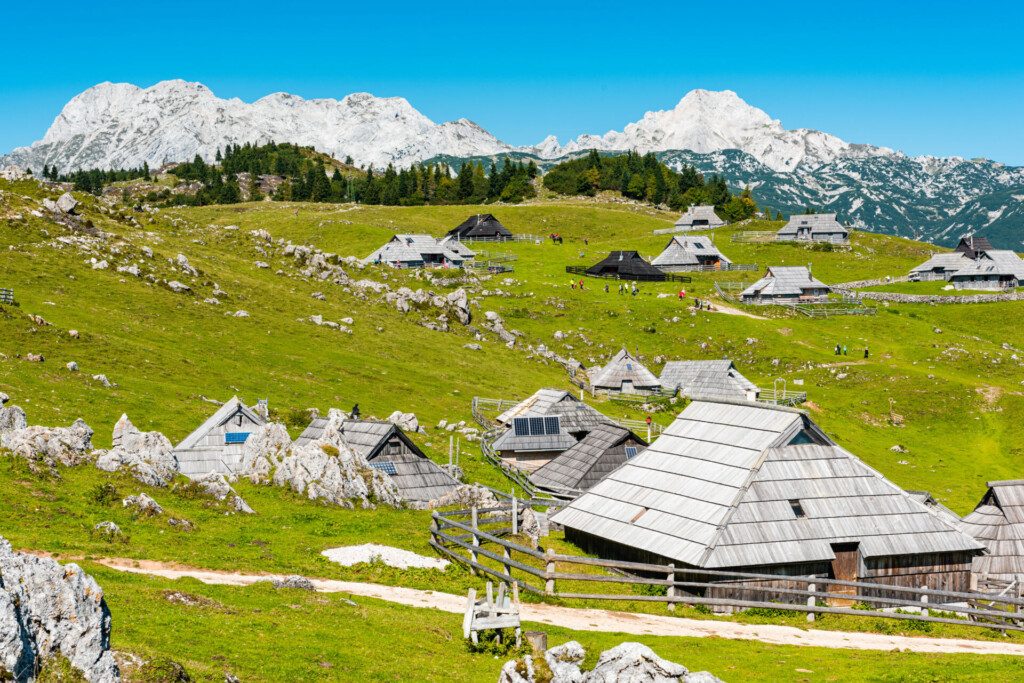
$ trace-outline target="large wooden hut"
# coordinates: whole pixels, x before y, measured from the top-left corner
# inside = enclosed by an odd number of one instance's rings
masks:
[[[491,444],[505,462],[531,472],[549,462],[584,438],[598,426],[613,423],[609,418],[566,391],[553,389],[543,389],[499,415],[495,421],[508,429]]]
[[[604,366],[592,368],[591,383],[593,390],[627,394],[659,392],[661,388],[661,383],[647,368],[623,348]]]
[[[741,374],[730,359],[706,360],[672,361],[666,363],[659,379],[663,388],[669,391],[678,391],[681,396],[692,399],[712,398],[754,401],[759,397],[760,389]]]
[[[972,559],[984,550],[982,545],[828,438],[802,411],[758,403],[695,400],[645,452],[623,464],[551,518],[565,527],[566,540],[603,557],[708,569],[778,575],[783,586],[785,576],[817,576],[846,580],[865,580],[891,585],[967,591]],[[727,587],[750,587],[734,581]],[[772,582],[757,581],[762,589]]]
[[[840,224],[835,213],[817,214],[792,215],[786,225],[777,232],[777,241],[803,241],[826,242],[843,244],[849,241],[849,230]]]
[[[914,281],[943,281],[948,280],[952,274],[971,264],[972,258],[961,251],[934,253],[928,260],[912,269],[909,274],[909,280]]]
[[[665,273],[652,265],[642,258],[637,251],[613,251],[606,258],[587,269],[586,273],[591,276],[611,278],[623,280],[646,281],[662,281],[666,279]]]
[[[513,234],[494,216],[488,213],[471,216],[462,223],[448,232],[446,236],[458,240],[504,241],[512,238]]]
[[[983,252],[995,249],[988,238],[969,235],[964,235],[959,241],[953,253],[959,253],[963,254],[970,259],[975,259]]]
[[[1015,252],[1007,250],[988,250],[977,254],[975,259],[967,262],[958,270],[950,275],[948,279],[956,289],[979,290],[996,290],[1013,289],[1024,283],[1024,261]]]
[[[695,205],[688,208],[679,218],[674,225],[676,229],[683,231],[712,229],[726,225],[726,222],[719,217],[715,211],[713,205]]]
[[[212,472],[232,474],[238,466],[245,443],[254,429],[266,424],[264,414],[245,405],[236,395],[223,405],[209,418],[175,447],[174,451],[181,473],[189,477],[198,477]]]
[[[741,299],[744,303],[759,304],[778,304],[817,303],[826,301],[831,287],[814,278],[808,267],[776,266],[768,268],[764,276],[741,292]]]
[[[370,466],[390,476],[404,499],[416,502],[425,502],[437,499],[457,487],[459,483],[430,459],[399,427],[389,422],[366,420],[343,420],[337,428],[342,440],[354,453],[366,459]],[[297,449],[320,440],[329,425],[329,418],[321,417],[313,419],[293,444]]]
[[[363,264],[383,264],[398,268],[449,267],[461,267],[465,261],[473,258],[474,253],[463,247],[456,249],[429,235],[421,234],[396,234],[385,244],[363,259]]]
[[[582,439],[557,457],[533,472],[529,477],[531,482],[540,488],[557,493],[568,492],[581,492],[588,489],[609,473],[639,454],[647,447],[648,443],[626,428],[611,424],[603,424],[597,426]]]
[[[663,250],[650,264],[663,271],[669,272],[703,270],[720,270],[728,267],[732,262],[720,252],[708,236],[674,236]]]
[[[979,588],[985,589],[1014,582],[1024,582],[1024,480],[989,481],[987,491],[974,510],[961,521],[960,527],[987,548],[987,554],[974,558],[973,568]]]

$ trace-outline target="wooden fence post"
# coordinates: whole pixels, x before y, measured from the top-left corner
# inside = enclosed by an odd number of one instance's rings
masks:
[[[511,558],[511,554],[509,549],[506,545],[502,545],[503,557],[506,561],[504,564],[504,569],[507,576],[511,577],[511,566],[508,562]]]
[[[518,522],[518,507],[514,489],[512,490],[511,507],[512,534],[517,536],[519,527]]]
[[[669,569],[667,575],[667,579],[669,582],[666,593],[667,599],[667,606],[668,610],[674,612],[675,610],[675,605],[674,598],[676,594],[675,579],[675,566],[673,562],[668,565]]]
[[[551,547],[546,550],[547,559],[546,557],[545,590],[545,594],[550,596],[555,594],[555,580],[554,576],[555,572],[554,551]]]
[[[808,590],[812,595],[808,596],[807,601],[807,607],[814,607],[816,603],[815,597],[813,594],[816,590],[816,584],[812,583],[808,585]],[[810,623],[814,622],[816,618],[816,613],[812,611],[807,613],[806,621]]]
[[[927,593],[922,593],[920,599],[922,606],[921,614],[926,617],[929,616],[929,611],[927,607],[928,603],[928,597]],[[927,589],[927,585],[920,587],[923,589]]]
[[[430,539],[436,543],[439,543],[438,534],[437,536],[438,528],[438,520],[437,522],[438,513],[434,512],[432,515],[430,527]]]
[[[476,533],[478,528],[478,511],[476,506],[472,506],[471,510],[472,542],[474,548],[480,546],[479,538]],[[478,563],[478,555],[475,550],[471,550],[471,559],[474,563]],[[475,567],[471,566],[470,569],[472,574],[476,576],[477,572]]]

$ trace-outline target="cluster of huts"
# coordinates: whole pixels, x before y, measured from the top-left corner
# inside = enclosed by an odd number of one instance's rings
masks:
[[[786,225],[776,233],[776,241],[784,241],[826,242],[836,244],[846,244],[849,240],[849,229],[840,224],[836,213],[824,213],[820,214],[801,214],[791,216]],[[675,230],[681,232],[711,230],[728,224],[716,214],[713,206],[708,205],[690,206],[675,223]]]
[[[462,267],[477,255],[464,243],[476,241],[498,242],[513,239],[513,234],[491,214],[478,214],[471,217],[448,232],[444,237],[439,239],[427,234],[396,234],[389,241],[361,261],[365,264],[381,264],[399,268],[433,268]]]
[[[500,415],[496,422],[507,430],[493,443],[502,460],[525,471],[536,488],[565,497],[569,502],[549,518],[565,530],[566,539],[586,551],[607,558],[721,572],[740,572],[776,576],[782,586],[787,576],[815,576],[904,587],[964,591],[1024,580],[1024,481],[993,482],[977,509],[962,520],[924,492],[905,491],[826,435],[804,411],[756,401],[758,390],[727,361],[668,363],[662,380],[688,391],[693,400],[652,444],[564,390],[543,389]],[[710,573],[709,580],[742,587],[744,581]],[[777,581],[763,578],[757,587],[769,587]]]
[[[404,500],[428,503],[459,487],[459,482],[428,458],[400,427],[390,422],[356,419],[341,422],[340,432],[344,444],[367,461],[369,465],[392,479]],[[235,474],[239,470],[245,445],[253,432],[268,422],[266,402],[261,402],[255,407],[246,406],[238,397],[233,397],[175,447],[173,453],[182,474],[194,479],[210,473]],[[294,447],[301,447],[315,441],[323,434],[329,418],[315,417],[294,443]]]
[[[948,281],[955,289],[988,290],[1012,289],[1024,285],[1024,261],[1014,251],[994,249],[987,238],[964,236],[953,252],[935,254],[926,261],[909,272],[910,281]]]

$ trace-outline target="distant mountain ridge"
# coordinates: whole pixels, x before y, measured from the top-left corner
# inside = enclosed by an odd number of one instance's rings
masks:
[[[174,80],[143,88],[130,84],[103,83],[88,89],[68,102],[41,140],[0,157],[0,166],[14,164],[39,170],[46,164],[60,169],[134,167],[146,162],[152,167],[201,156],[211,161],[216,150],[230,144],[275,141],[308,145],[337,158],[353,157],[358,164],[406,166],[429,159],[487,158],[507,154],[532,158],[545,165],[585,150],[654,152],[671,166],[693,164],[703,171],[723,174],[734,186],[752,185],[761,204],[790,214],[808,207],[840,213],[844,220],[861,228],[949,243],[963,232],[979,231],[1005,247],[1020,249],[1024,238],[1024,168],[1007,167],[994,161],[908,156],[888,148],[850,143],[828,133],[807,129],[788,130],[762,110],[748,104],[731,91],[691,90],[672,109],[646,113],[640,120],[602,135],[582,135],[562,146],[552,135],[534,146],[512,147],[466,118],[437,125],[401,97],[381,98],[362,92],[338,99],[307,99],[279,92],[250,103],[218,97],[203,84]]]

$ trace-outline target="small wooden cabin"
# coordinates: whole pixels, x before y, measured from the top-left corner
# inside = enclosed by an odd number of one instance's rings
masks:
[[[416,502],[425,502],[437,499],[457,487],[459,483],[426,455],[398,426],[388,422],[365,420],[343,420],[338,427],[338,434],[345,445],[355,453],[365,459],[370,466],[390,476],[404,499]],[[330,417],[314,418],[293,444],[297,449],[321,440],[329,426]]]
[[[585,491],[624,463],[642,453],[648,443],[629,430],[618,425],[604,424],[596,427],[580,441],[551,461],[534,471],[529,477],[531,482],[540,488],[557,493]]]
[[[586,274],[591,276],[636,281],[662,281],[666,279],[665,273],[652,265],[642,258],[637,251],[613,251],[606,258],[587,269]]]
[[[647,368],[623,348],[603,367],[594,367],[591,371],[591,384],[594,390],[607,392],[628,394],[660,392],[661,388],[661,383]]]
[[[512,238],[513,234],[494,216],[488,213],[475,215],[468,218],[462,223],[448,232],[447,237],[457,240],[505,241]]]
[[[802,241],[825,242],[844,244],[849,241],[849,230],[840,224],[835,213],[826,214],[808,214],[791,216],[786,225],[777,232],[777,241]]]
[[[740,293],[743,303],[756,304],[779,304],[820,303],[827,300],[827,296],[831,290],[829,286],[814,278],[808,267],[783,267],[777,266],[767,268],[766,275]]]
[[[681,272],[697,270],[721,270],[732,262],[718,250],[709,237],[703,236],[674,236],[666,247],[650,264],[665,272]]]
[[[1018,288],[1024,280],[1024,261],[1015,252],[1007,250],[991,250],[978,253],[977,257],[949,276],[949,281],[956,289],[973,290],[1004,290]]]
[[[688,567],[779,575],[778,586],[786,585],[785,576],[816,576],[847,580],[864,580],[892,585],[962,591],[970,587],[971,561],[984,550],[981,544],[832,441],[801,411],[767,404],[723,401],[694,401],[646,451],[620,466],[550,519],[565,528],[566,540],[601,557]],[[749,584],[735,580],[723,584],[722,593],[771,588],[771,580]],[[772,599],[790,600],[782,593]]]
[[[918,282],[931,281],[947,281],[952,274],[971,264],[972,259],[962,252],[946,252],[933,254],[928,260],[912,269],[909,274],[909,280]]]
[[[1016,582],[1024,582],[1024,480],[989,481],[987,491],[974,510],[962,519],[960,528],[987,547],[987,554],[974,558],[973,569],[979,588],[985,590]]]
[[[238,466],[244,446],[252,431],[266,423],[265,412],[247,407],[236,395],[223,405],[208,419],[174,448],[174,455],[178,462],[181,473],[192,478],[215,472],[232,475]]]
[[[452,267],[461,267],[465,261],[473,258],[474,253],[462,246],[457,250],[429,235],[421,234],[396,234],[384,245],[361,261],[365,264],[382,264],[397,268]]]
[[[666,363],[659,379],[664,390],[678,392],[680,396],[692,399],[709,398],[755,401],[759,397],[760,389],[741,374],[730,359],[716,360],[671,361]]]
[[[683,231],[712,229],[726,225],[726,222],[719,217],[715,211],[713,205],[696,205],[688,208],[679,218],[675,223],[675,228]]]

